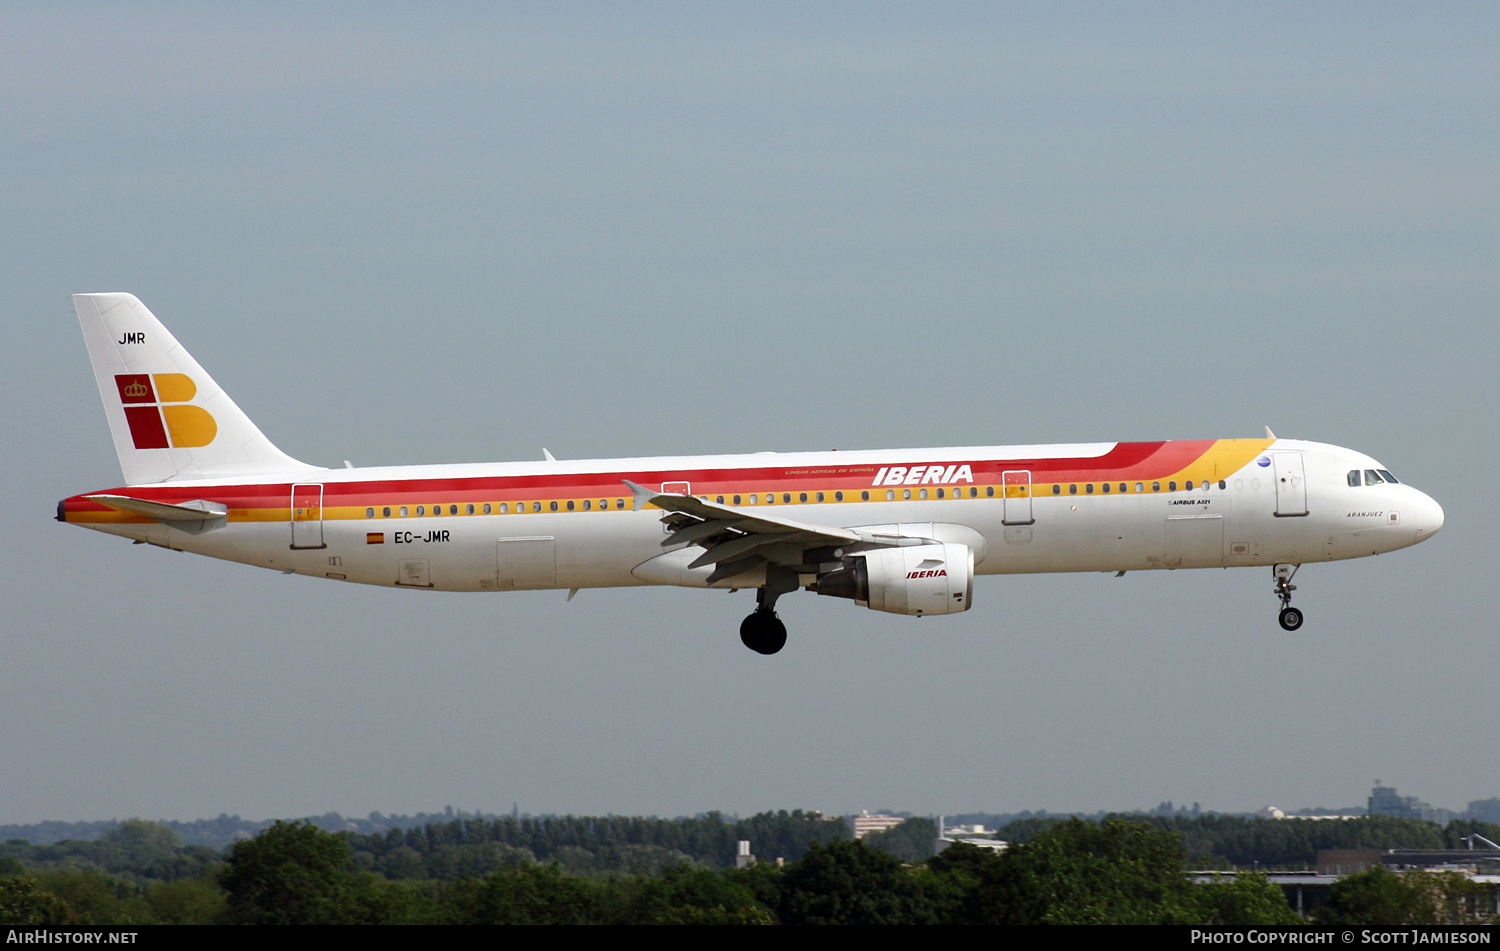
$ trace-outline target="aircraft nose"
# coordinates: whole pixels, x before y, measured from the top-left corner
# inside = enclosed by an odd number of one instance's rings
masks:
[[[1420,500],[1415,510],[1413,519],[1416,529],[1416,538],[1418,542],[1423,541],[1437,533],[1444,525],[1444,513],[1441,507],[1435,500],[1423,493],[1418,492]]]

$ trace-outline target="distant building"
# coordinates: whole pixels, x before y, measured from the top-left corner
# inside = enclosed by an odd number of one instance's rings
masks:
[[[1445,824],[1455,818],[1456,814],[1450,810],[1441,809],[1418,799],[1414,796],[1400,797],[1395,787],[1383,787],[1378,780],[1368,800],[1368,814],[1372,816],[1385,816],[1397,818],[1418,819]]]
[[[872,815],[866,811],[856,816],[851,817],[851,824],[856,839],[861,839],[869,833],[886,831],[903,823],[905,819],[901,817],[879,814]]]
[[[1469,818],[1496,824],[1500,824],[1500,798],[1492,798],[1484,800],[1476,800],[1469,803],[1467,814]]]

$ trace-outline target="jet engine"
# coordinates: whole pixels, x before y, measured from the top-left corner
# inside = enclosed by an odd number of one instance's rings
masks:
[[[953,543],[931,544],[877,549],[845,557],[843,567],[819,576],[814,587],[818,594],[852,599],[870,609],[905,615],[952,614],[968,610],[971,604],[974,555],[969,546]]]

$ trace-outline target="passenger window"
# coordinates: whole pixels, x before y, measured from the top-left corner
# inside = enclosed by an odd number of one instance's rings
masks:
[[[366,518],[374,518],[374,508],[372,507],[367,508],[367,513]]]
[[[1077,484],[1069,484],[1069,495],[1077,495]]]
[[[1364,477],[1366,485],[1372,485],[1380,483],[1382,481],[1378,473],[1374,470],[1364,470]]]
[[[484,503],[482,507],[482,512],[487,515],[492,513],[492,508],[491,503]]]
[[[976,498],[978,494],[978,490],[977,487],[969,487],[969,498]]]
[[[425,507],[420,505],[417,507],[416,514],[420,516],[424,515]]]
[[[1220,480],[1218,484],[1219,488],[1223,490],[1227,489],[1227,484],[1226,480]]]
[[[741,495],[733,495],[733,505],[737,506],[741,504]]]
[[[1151,490],[1153,492],[1160,492],[1160,481],[1155,481],[1152,483]]]
[[[1111,484],[1105,482],[1102,486],[1102,491],[1107,495],[1111,490]]]
[[[894,500],[895,496],[894,491],[895,490],[889,489],[886,492],[886,501]]]
[[[1144,493],[1144,484],[1140,482],[1137,482],[1135,488],[1136,493]]]
[[[382,510],[383,517],[390,517],[391,513],[391,507],[384,507]]]
[[[918,498],[924,500],[928,498],[928,490],[924,488],[919,490]]]
[[[804,492],[799,494],[799,503],[807,503],[808,499],[807,493]]]
[[[1055,495],[1060,495],[1061,491],[1061,486],[1055,483],[1052,487],[1052,493]]]
[[[775,503],[775,497],[774,493],[767,493],[766,498],[766,504],[770,505]]]
[[[1194,486],[1194,482],[1192,480],[1188,480],[1185,484],[1184,489],[1185,491],[1189,491],[1193,490]]]
[[[542,503],[538,501],[532,503],[532,510],[534,513],[538,513],[542,511]]]
[[[994,486],[986,486],[986,497],[994,497]]]
[[[844,495],[842,491],[837,491],[835,494],[835,502],[842,502],[844,499]]]
[[[724,504],[725,497],[721,495],[716,496],[716,504]]]
[[[625,503],[623,499],[616,499],[616,508],[622,510],[625,508]]]
[[[1086,494],[1093,494],[1094,490],[1094,484],[1087,484],[1085,487]]]
[[[790,504],[791,500],[791,493],[783,493],[782,498],[782,502],[785,504]],[[804,500],[805,502],[805,495]]]
[[[1118,488],[1119,492],[1124,493],[1127,491],[1127,483],[1120,483]]]
[[[1177,483],[1174,481],[1168,481],[1168,491],[1173,492],[1177,491]]]
[[[758,494],[750,494],[750,505],[758,505]]]
[[[815,498],[817,502],[821,502],[825,501],[825,496],[823,492],[817,492]]]
[[[408,513],[408,508],[405,506],[401,506],[399,510],[400,517],[407,517]]]
[[[567,500],[566,507],[568,511],[575,511],[575,502],[572,500]]]
[[[909,500],[913,497],[910,489],[903,489],[902,496],[904,500]]]
[[[590,511],[592,507],[592,500],[588,499],[584,499],[582,504],[584,511]]]

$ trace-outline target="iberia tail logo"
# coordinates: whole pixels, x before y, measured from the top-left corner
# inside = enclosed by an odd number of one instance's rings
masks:
[[[135,449],[191,448],[207,446],[217,435],[217,423],[210,413],[198,406],[184,405],[196,395],[196,385],[190,377],[180,373],[115,375],[115,378]]]

